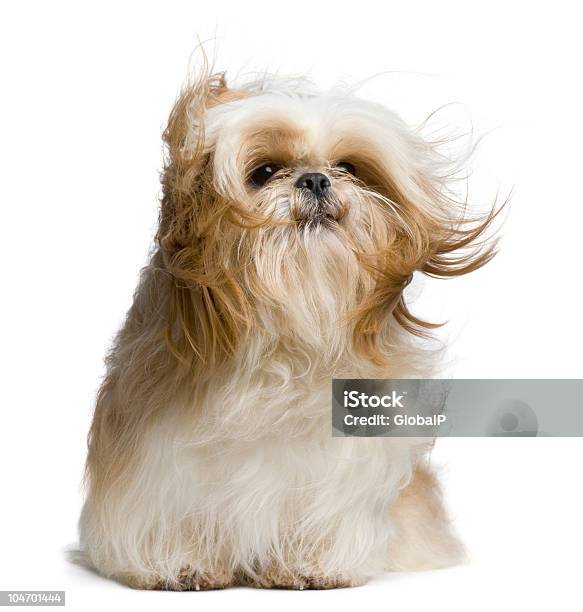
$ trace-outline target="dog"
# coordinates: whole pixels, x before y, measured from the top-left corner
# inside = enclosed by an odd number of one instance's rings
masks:
[[[262,588],[318,589],[356,586],[385,571],[445,567],[462,561],[465,552],[447,517],[437,479],[428,462],[433,440],[413,438],[334,438],[331,434],[331,378],[402,378],[429,375],[436,365],[417,337],[430,333],[431,324],[414,317],[403,293],[415,272],[443,278],[466,274],[486,264],[495,254],[495,243],[485,236],[497,212],[468,217],[452,186],[451,159],[390,110],[338,88],[323,92],[302,81],[271,78],[238,86],[228,86],[224,75],[205,70],[179,94],[164,133],[165,151],[159,223],[150,262],[142,272],[133,303],[109,353],[89,435],[86,474],[87,495],[80,521],[80,547],[87,562],[103,575],[140,589],[201,590],[247,585]]]

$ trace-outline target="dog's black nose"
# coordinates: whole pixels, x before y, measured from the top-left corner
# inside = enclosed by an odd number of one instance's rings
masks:
[[[321,173],[305,173],[299,177],[295,184],[296,188],[306,189],[310,190],[315,196],[319,198],[323,197],[331,186],[330,181],[327,176]]]

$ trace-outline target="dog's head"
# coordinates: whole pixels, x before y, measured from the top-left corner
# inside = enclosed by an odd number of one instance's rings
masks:
[[[451,165],[436,149],[389,110],[342,92],[319,93],[296,81],[228,88],[222,76],[206,76],[185,89],[174,106],[165,135],[168,156],[163,178],[163,195],[158,241],[166,267],[176,281],[169,337],[176,353],[213,361],[236,351],[241,339],[257,322],[259,314],[276,313],[271,322],[282,330],[302,325],[302,313],[304,325],[318,325],[318,318],[336,317],[332,325],[349,327],[352,346],[359,354],[379,363],[383,358],[383,335],[391,321],[415,333],[425,326],[407,310],[402,292],[416,270],[437,276],[453,276],[477,269],[493,256],[493,247],[472,247],[491,222],[494,214],[470,223],[447,187]]]

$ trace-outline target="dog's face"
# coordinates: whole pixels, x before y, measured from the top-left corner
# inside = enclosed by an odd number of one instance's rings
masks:
[[[288,263],[296,252],[308,251],[313,262],[333,248],[335,255],[351,259],[371,257],[394,247],[403,252],[403,239],[417,241],[405,250],[425,249],[434,225],[442,223],[450,214],[433,192],[436,186],[424,167],[430,163],[425,144],[409,130],[395,114],[375,104],[337,94],[320,95],[283,90],[241,95],[239,99],[217,104],[207,110],[204,119],[205,143],[212,170],[212,188],[223,202],[229,202],[241,211],[262,217],[267,222],[253,232],[241,232],[234,242],[256,241],[260,251],[256,250],[254,259],[283,250]],[[268,236],[276,243],[268,249],[264,242]],[[419,266],[422,254],[412,265]],[[407,279],[412,269],[402,276]]]
[[[447,187],[447,166],[432,147],[386,108],[348,95],[336,93],[320,94],[291,87],[228,89],[222,80],[207,78],[186,91],[175,106],[166,134],[169,158],[163,181],[164,193],[158,239],[170,272],[199,296],[195,299],[216,335],[226,324],[230,343],[235,345],[241,325],[249,330],[254,313],[268,305],[292,313],[313,309],[310,324],[317,324],[318,311],[339,326],[342,318],[351,317],[354,338],[374,353],[374,345],[391,318],[411,330],[420,323],[407,311],[401,293],[415,270],[446,276],[467,272],[488,261],[492,251],[449,259],[448,254],[471,243],[492,220],[467,228]]]
[[[213,169],[217,188],[223,197],[238,201],[250,210],[269,217],[274,221],[288,222],[294,232],[334,230],[340,226],[344,228],[368,222],[369,208],[377,206],[386,218],[398,215],[396,199],[397,181],[410,182],[416,143],[406,133],[406,129],[395,115],[375,105],[354,99],[330,96],[300,95],[273,92],[255,95],[214,107],[206,114],[206,144],[213,149]]]

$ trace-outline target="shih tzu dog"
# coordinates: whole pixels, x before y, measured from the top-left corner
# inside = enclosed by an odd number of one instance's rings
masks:
[[[81,548],[86,559],[100,573],[137,588],[198,590],[240,585],[301,589],[354,586],[385,570],[414,570],[447,566],[459,561],[463,550],[450,528],[437,482],[427,463],[432,440],[411,438],[333,438],[331,434],[331,378],[405,378],[430,374],[431,366],[415,338],[430,326],[409,312],[403,293],[416,270],[435,277],[449,277],[473,271],[492,259],[495,246],[484,238],[495,212],[469,219],[450,184],[452,163],[437,146],[386,109],[343,91],[318,92],[305,83],[273,79],[234,88],[208,71],[184,89],[173,108],[165,134],[166,153],[158,231],[150,264],[143,270],[131,309],[108,357],[106,378],[100,388],[90,435],[86,475],[88,494],[80,522]]]

